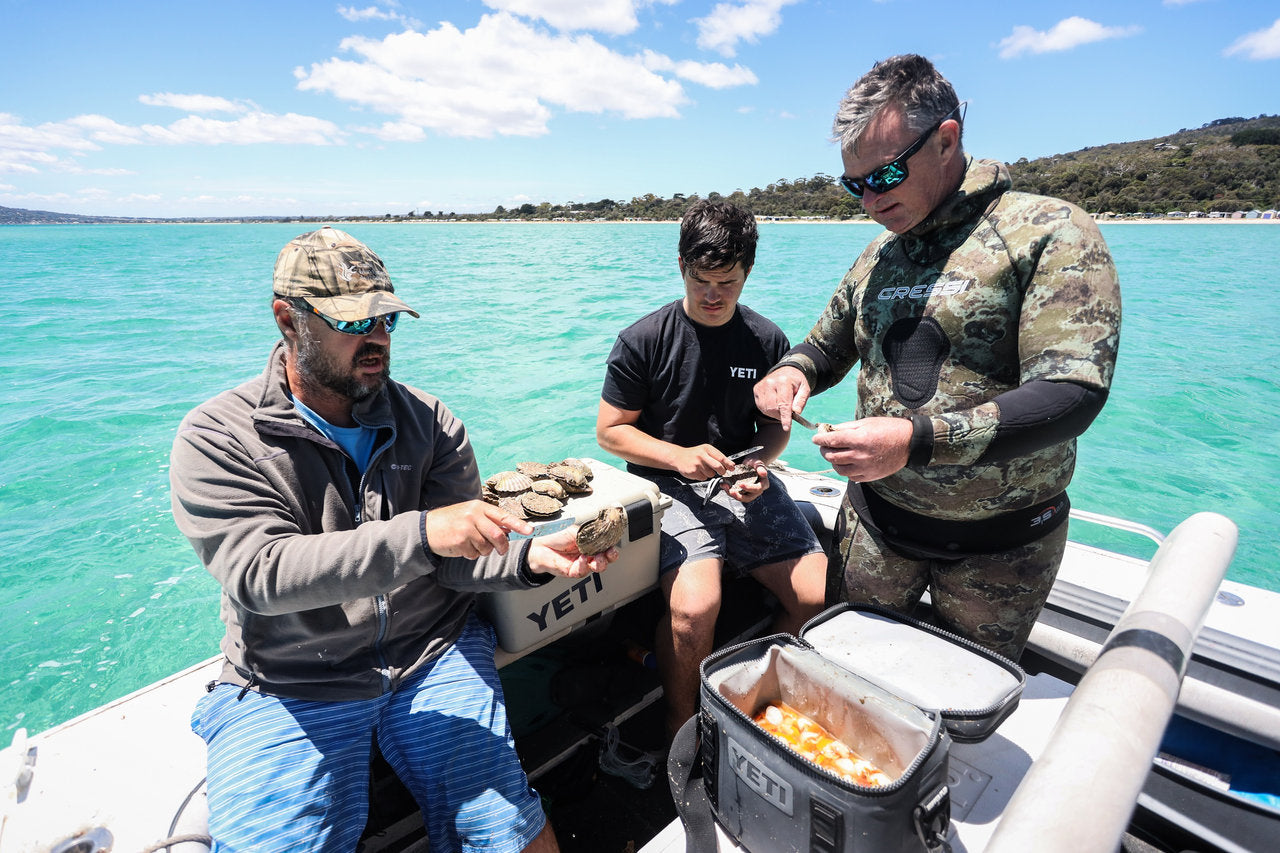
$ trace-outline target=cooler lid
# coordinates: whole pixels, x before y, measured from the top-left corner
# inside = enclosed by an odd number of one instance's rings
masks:
[[[650,503],[657,518],[672,503],[672,499],[661,492],[653,482],[589,457],[578,457],[593,470],[594,476],[590,483],[592,492],[584,495],[571,495],[567,505],[580,519],[592,516],[605,506],[614,505],[627,507],[640,501],[646,501]]]
[[[1025,673],[1016,663],[958,636],[912,618],[870,605],[841,604],[828,609],[808,622],[801,631],[801,637],[832,662],[886,688],[903,699],[922,708],[938,712],[953,739],[964,742],[982,741],[1017,707],[1025,682]]]

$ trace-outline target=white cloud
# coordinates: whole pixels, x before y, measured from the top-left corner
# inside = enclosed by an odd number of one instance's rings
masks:
[[[404,122],[384,122],[380,127],[374,127],[356,128],[359,131],[389,142],[418,142],[426,140],[426,134],[420,126]]]
[[[382,10],[376,6],[372,6],[361,9],[351,6],[338,6],[337,11],[345,19],[352,22],[358,22],[366,20],[396,20],[395,13]]]
[[[29,127],[21,123],[21,119],[11,114],[0,113],[0,174],[33,174],[60,163],[59,157],[51,152],[56,150],[73,151],[97,151],[100,147],[74,128],[60,123],[48,123],[35,127]]]
[[[593,30],[614,35],[621,35],[633,32],[638,26],[637,10],[659,2],[671,5],[679,0],[594,0],[587,2],[580,0],[483,0],[485,5],[500,12],[507,12],[527,18],[542,20],[561,31]]]
[[[505,12],[484,15],[475,27],[464,31],[445,21],[427,33],[408,31],[377,39],[354,37],[342,41],[342,49],[360,57],[355,60],[334,58],[295,71],[300,89],[327,93],[363,108],[394,117],[390,125],[414,125],[443,135],[471,138],[544,135],[555,108],[582,113],[613,113],[632,119],[675,117],[688,99],[680,83],[663,72],[708,86],[744,85],[756,81],[749,69],[678,62],[650,53],[630,57],[609,49],[587,35],[552,34]]]
[[[1074,16],[1062,20],[1047,31],[1038,31],[1029,26],[1017,25],[1009,36],[999,41],[1000,57],[1007,59],[1027,53],[1037,53],[1058,52],[1073,49],[1081,45],[1110,39],[1127,37],[1141,32],[1141,26],[1109,27],[1081,17]]]
[[[742,85],[755,85],[758,81],[756,75],[748,68],[735,64],[732,68],[722,63],[703,63],[687,60],[677,61],[658,53],[646,50],[643,55],[644,66],[653,71],[670,72],[681,78],[710,88],[719,89]]]
[[[139,102],[152,106],[171,107],[187,112],[199,113],[216,112],[244,113],[247,107],[222,97],[194,94],[179,94],[166,92],[139,96]]]
[[[382,9],[375,5],[359,9],[353,6],[341,6],[337,8],[338,14],[350,22],[357,23],[370,20],[377,21],[393,21],[401,23],[410,28],[415,28],[420,25],[417,20],[406,16],[399,12]]]
[[[334,123],[323,119],[291,113],[281,115],[255,112],[233,121],[225,121],[189,116],[164,128],[146,127],[149,133],[154,132],[156,140],[170,141],[175,144],[227,144],[236,145],[259,144],[294,144],[323,146],[339,144],[345,136]]]
[[[1224,51],[1224,55],[1228,56],[1242,54],[1245,58],[1255,60],[1280,59],[1280,19],[1277,19],[1270,27],[1247,34],[1239,39]]]
[[[62,160],[55,165],[55,170],[67,174],[109,176],[120,176],[137,174],[137,171],[120,168],[85,168],[73,161]]]
[[[7,196],[6,200],[12,204],[20,204],[25,207],[36,204],[52,204],[71,200],[71,196],[66,193],[60,192],[58,193],[30,193],[14,194]]]
[[[693,20],[699,31],[697,43],[700,48],[714,50],[726,56],[734,56],[738,43],[742,41],[757,43],[760,36],[772,34],[781,24],[781,9],[800,0],[745,0],[737,3],[718,3],[706,17]]]
[[[37,162],[39,158],[33,156],[25,157],[0,149],[0,174],[37,174],[42,170],[30,164],[33,160]],[[49,156],[46,162],[56,162],[57,158]]]
[[[256,111],[232,120],[218,120],[195,116],[187,116],[169,125],[148,124],[136,126],[124,125],[103,115],[89,114],[33,127],[26,126],[15,116],[0,113],[0,173],[30,173],[47,170],[111,175],[122,173],[112,169],[89,169],[64,159],[54,152],[82,153],[101,150],[104,145],[165,145],[198,144],[218,145],[277,144],[332,145],[345,142],[345,135],[333,122],[292,113],[280,115]]]

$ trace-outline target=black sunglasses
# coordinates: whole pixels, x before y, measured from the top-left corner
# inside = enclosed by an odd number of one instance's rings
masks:
[[[907,161],[920,150],[931,135],[968,102],[961,102],[927,130],[900,155],[891,162],[872,171],[862,178],[840,176],[839,183],[855,198],[861,199],[866,189],[879,193],[884,193],[900,185],[909,175]]]
[[[371,333],[379,322],[383,323],[387,333],[393,332],[398,320],[398,312],[352,321],[337,320],[318,311],[312,306],[308,306],[312,312],[321,318],[329,327],[338,332],[344,334],[361,336]]]

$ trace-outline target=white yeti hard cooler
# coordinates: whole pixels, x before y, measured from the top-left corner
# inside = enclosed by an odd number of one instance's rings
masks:
[[[628,530],[619,546],[619,558],[604,571],[581,579],[556,578],[534,589],[486,593],[480,596],[481,613],[494,625],[500,647],[506,653],[524,653],[547,644],[585,622],[589,618],[627,604],[657,584],[660,520],[672,500],[650,481],[594,459],[583,459],[594,472],[591,494],[572,497],[562,512],[575,517],[580,523],[594,518],[603,506],[619,505],[628,511]]]

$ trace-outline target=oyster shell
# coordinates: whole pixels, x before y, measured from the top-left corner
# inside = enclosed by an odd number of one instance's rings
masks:
[[[557,515],[561,510],[562,506],[559,500],[548,495],[538,493],[533,491],[522,493],[518,499],[525,513],[529,517],[547,518]]]
[[[605,551],[621,542],[627,527],[627,518],[622,508],[617,506],[609,506],[602,509],[596,518],[581,524],[575,537],[579,552],[585,556],[591,556]]]

